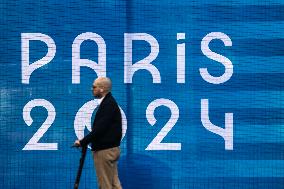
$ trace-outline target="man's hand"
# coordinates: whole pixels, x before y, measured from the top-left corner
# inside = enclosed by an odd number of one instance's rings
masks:
[[[80,141],[78,140],[76,140],[73,145],[76,147],[81,147]]]

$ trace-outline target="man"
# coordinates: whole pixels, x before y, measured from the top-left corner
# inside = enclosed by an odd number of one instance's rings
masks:
[[[85,146],[91,143],[91,145],[94,161],[97,177],[99,189],[120,189],[122,188],[118,177],[117,164],[120,154],[120,143],[122,136],[122,122],[120,110],[116,102],[111,93],[111,89],[112,85],[110,79],[106,77],[99,77],[94,81],[93,86],[93,95],[100,99],[100,105],[96,114],[93,124],[91,132],[82,139],[75,141],[74,145],[79,146]]]

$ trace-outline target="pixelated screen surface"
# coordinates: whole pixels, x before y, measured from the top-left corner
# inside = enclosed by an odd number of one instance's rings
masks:
[[[284,2],[280,0],[267,0],[263,1],[249,0],[202,0],[198,1],[152,0],[102,0],[94,1],[78,0],[45,1],[19,0],[11,1],[5,0],[0,2],[1,26],[0,34],[1,42],[0,66],[1,78],[0,87],[1,111],[0,144],[1,188],[73,188],[81,154],[79,150],[70,147],[77,138],[81,138],[89,132],[98,105],[92,94],[91,87],[94,79],[100,76],[108,76],[113,82],[112,93],[120,106],[123,119],[124,136],[122,140],[119,167],[119,175],[123,188],[131,189],[136,188],[163,189],[167,188],[180,189],[190,188],[201,189],[239,188],[279,189],[284,187],[284,93],[283,61],[284,57]],[[97,183],[91,151],[88,150],[79,188],[97,188]]]

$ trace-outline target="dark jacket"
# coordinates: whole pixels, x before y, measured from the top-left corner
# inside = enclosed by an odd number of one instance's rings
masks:
[[[122,120],[120,110],[115,100],[111,94],[112,93],[108,93],[104,98],[100,105],[95,117],[92,128],[92,131],[81,140],[80,141],[81,146],[85,146],[91,143],[92,150],[95,151],[116,147],[120,146],[120,142],[122,137]]]

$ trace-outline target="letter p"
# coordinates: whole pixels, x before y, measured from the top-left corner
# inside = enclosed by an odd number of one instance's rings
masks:
[[[21,36],[21,42],[22,70],[22,83],[25,84],[29,84],[30,74],[31,76],[32,72],[39,68],[48,63],[54,58],[56,51],[56,47],[55,43],[52,38],[47,35],[40,33],[22,33]],[[30,64],[29,59],[29,42],[32,40],[38,40],[43,42],[47,45],[48,49],[46,56],[45,56],[39,60],[35,61],[35,62]]]

